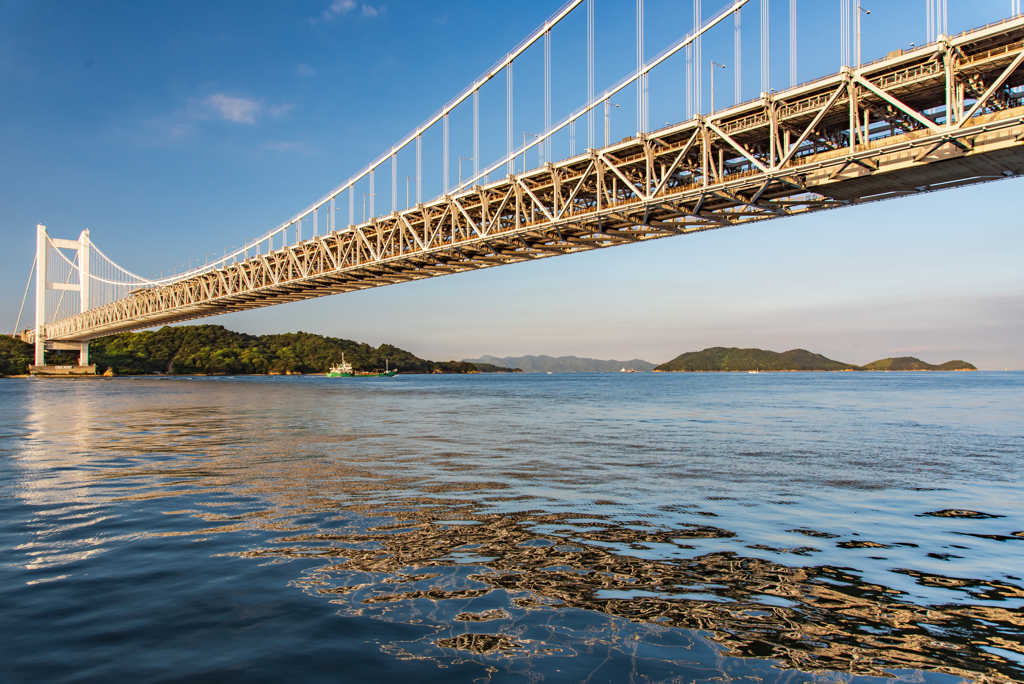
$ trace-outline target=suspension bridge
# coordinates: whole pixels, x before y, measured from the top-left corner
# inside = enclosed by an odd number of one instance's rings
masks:
[[[75,240],[51,238],[43,225],[37,227],[35,326],[19,334],[36,348],[36,370],[43,370],[45,349],[79,350],[81,367],[88,367],[88,340],[110,334],[403,282],[929,192],[1024,175],[1024,17],[1016,0],[1007,19],[955,35],[945,33],[945,0],[926,1],[929,43],[894,49],[875,62],[860,62],[860,3],[841,0],[842,68],[827,76],[796,85],[796,31],[790,31],[790,88],[768,89],[768,0],[732,0],[709,18],[701,17],[700,1],[694,2],[694,29],[651,58],[643,54],[643,0],[638,0],[636,70],[600,94],[594,92],[594,0],[572,0],[442,109],[355,176],[274,229],[212,263],[165,278],[145,279],[119,266],[93,245],[86,230]],[[740,17],[745,6],[761,4],[761,85],[759,97],[715,110],[701,106],[701,38],[732,18],[736,55],[735,101],[740,101]],[[557,123],[551,123],[551,30],[574,12],[586,12],[587,101]],[[544,131],[517,147],[513,127],[513,70],[517,59],[536,42],[544,45]],[[648,74],[680,51],[687,55],[686,120],[653,131],[648,124]],[[484,84],[504,77],[507,93],[506,153],[484,168],[480,166],[479,99]],[[455,184],[449,182],[449,116],[460,106],[472,108],[473,174]],[[443,194],[422,202],[422,137],[436,125],[443,130]],[[608,117],[613,98],[631,88],[637,95],[637,133],[616,142],[609,140]],[[415,206],[398,207],[398,155],[414,148],[416,187]],[[373,194],[376,173],[391,169],[391,212],[376,213]],[[369,217],[355,223],[357,182],[369,187]],[[556,160],[553,141],[568,134],[569,154]],[[576,124],[586,127],[587,147],[576,152]],[[595,122],[604,114],[604,144],[595,141]],[[340,228],[337,219],[347,201],[348,222]],[[791,26],[796,20],[795,0],[790,0]]]

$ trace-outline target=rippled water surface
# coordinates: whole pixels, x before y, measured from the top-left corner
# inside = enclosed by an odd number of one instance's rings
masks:
[[[865,681],[892,677],[915,682],[1024,680],[1024,373],[965,373],[617,374],[462,376],[399,376],[393,379],[233,378],[0,381],[0,647],[7,681],[297,681],[518,682]]]

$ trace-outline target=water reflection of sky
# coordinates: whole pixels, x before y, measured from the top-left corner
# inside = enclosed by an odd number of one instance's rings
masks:
[[[4,561],[24,588],[75,582],[107,552],[141,561],[177,540],[213,546],[179,571],[201,577],[228,558],[299,565],[280,589],[326,600],[341,621],[372,617],[393,626],[374,647],[390,657],[558,679],[599,666],[609,682],[626,662],[653,678],[719,676],[731,666],[763,678],[781,677],[766,658],[784,667],[877,676],[894,669],[1021,678],[1024,527],[1021,490],[1022,380],[1005,374],[907,375],[789,374],[759,378],[756,387],[736,376],[403,378],[355,385],[315,378],[155,381],[3,383],[0,398],[6,410],[0,435],[9,503]],[[949,511],[981,512],[1001,517],[966,517]],[[424,632],[405,639],[409,625]]]

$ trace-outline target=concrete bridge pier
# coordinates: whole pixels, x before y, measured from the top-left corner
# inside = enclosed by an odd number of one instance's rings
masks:
[[[89,366],[89,358],[88,354],[89,346],[89,342],[72,342],[52,341],[50,342],[45,342],[45,349],[53,351],[79,351],[79,366]]]
[[[36,345],[37,363],[29,368],[30,374],[38,376],[69,375],[95,375],[96,371],[95,365],[90,365],[88,356],[89,342],[44,341],[40,344],[37,339]],[[77,351],[79,355],[78,364],[48,364],[38,362],[40,346],[45,350],[55,351]]]

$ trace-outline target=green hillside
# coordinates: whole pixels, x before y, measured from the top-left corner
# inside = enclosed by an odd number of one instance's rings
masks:
[[[228,330],[218,325],[168,326],[155,331],[126,333],[95,339],[90,344],[90,359],[100,373],[111,367],[116,374],[143,375],[162,373],[183,375],[198,374],[253,374],[322,373],[343,357],[358,371],[384,370],[386,364],[404,374],[421,373],[521,372],[516,369],[501,368],[488,364],[473,364],[455,361],[439,363],[419,358],[407,351],[385,344],[375,347],[354,341],[301,332],[284,334],[255,336]],[[4,335],[0,340],[0,375],[25,374],[33,356],[32,346]],[[67,362],[78,353],[62,356],[48,351],[47,363]]]
[[[925,370],[936,371],[978,370],[972,364],[959,360],[954,360],[938,365],[929,364],[914,357],[899,357],[884,359],[872,362],[861,367],[865,370],[914,371]]]
[[[666,363],[656,367],[654,371],[693,372],[736,371],[820,371],[857,370],[856,366],[832,360],[820,355],[801,349],[792,350],[781,353],[758,349],[749,349],[714,347],[702,351],[685,353]]]
[[[572,372],[614,372],[625,368],[629,370],[644,371],[651,371],[657,365],[640,359],[634,359],[625,361],[615,360],[604,360],[571,356],[553,357],[542,355],[540,356],[505,357],[484,356],[477,359],[464,359],[468,362],[479,365],[483,363],[510,368],[519,368],[528,373],[557,372],[561,373]]]
[[[27,373],[28,366],[34,362],[34,351],[31,345],[3,334],[0,338],[0,375],[15,375]]]

